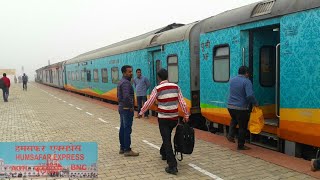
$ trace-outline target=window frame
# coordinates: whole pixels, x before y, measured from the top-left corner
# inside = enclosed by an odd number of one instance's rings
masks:
[[[102,83],[108,83],[108,68],[102,68],[101,71]],[[107,74],[106,78],[103,77],[103,71],[106,70],[106,74]],[[106,81],[104,81],[105,78]]]
[[[92,78],[91,71],[90,69],[86,69],[86,82],[92,82]],[[88,74],[90,74],[90,78],[88,78]],[[88,73],[89,72],[91,73]]]
[[[68,71],[67,74],[67,80],[71,80],[71,77],[70,79],[71,75],[71,71]]]
[[[169,82],[178,84],[179,82],[179,62],[178,64],[179,60],[178,55],[176,54],[171,54],[167,56],[167,62],[168,76],[168,80]],[[175,65],[177,66],[178,73],[177,76],[177,82],[173,82],[169,81],[169,65]],[[171,63],[169,64],[169,58],[172,57],[176,57],[177,59],[177,63]]]
[[[276,71],[275,73],[276,63],[275,65],[276,61],[276,47],[271,45],[263,45],[265,46],[261,46],[259,50],[259,82],[260,86],[265,87],[274,87],[276,82],[275,83],[276,78],[275,75]],[[266,85],[262,83],[262,74],[261,69],[262,61],[261,63],[262,58],[261,60],[262,55],[261,50],[267,47],[267,48],[273,48],[274,50],[274,55],[273,70],[273,81],[272,85]],[[270,53],[270,49],[269,49],[269,53]]]
[[[230,50],[230,45],[228,44],[219,44],[221,45],[217,45],[213,47],[212,64],[212,77],[214,82],[222,83],[226,83],[229,82],[230,78],[230,63],[231,59],[230,56],[231,58],[230,53],[231,55]],[[215,80],[214,67],[215,58],[216,50],[220,48],[225,48],[223,47],[228,47],[229,52],[228,55],[229,56],[218,56],[218,59],[216,60],[224,59],[222,58],[227,58],[229,59],[228,68],[229,69],[228,80],[224,81],[221,81]]]
[[[111,67],[111,79],[113,84],[118,84],[119,80],[120,81],[119,77],[120,79],[119,68],[115,66],[113,67]],[[113,68],[114,70],[116,68],[118,72],[118,77],[117,82],[114,82],[112,77],[114,76],[112,76],[113,72]]]
[[[72,71],[71,72],[72,81],[76,81],[75,80],[76,76],[75,78],[75,73],[76,72]]]
[[[93,69],[93,81],[95,82],[99,82],[99,70],[97,69]],[[97,76],[95,79],[95,70],[97,72]]]
[[[82,82],[86,82],[86,76],[85,78],[86,72],[86,71],[87,70],[83,69],[81,71],[81,77],[80,75],[81,79]]]
[[[80,79],[79,74],[79,70],[76,70],[75,72],[76,76],[75,74],[76,77],[76,81],[79,81]]]

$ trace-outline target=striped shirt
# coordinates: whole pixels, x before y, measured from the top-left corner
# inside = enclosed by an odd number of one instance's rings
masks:
[[[144,114],[144,113],[154,102],[157,98],[158,104],[158,119],[174,120],[178,120],[178,103],[180,104],[181,108],[185,115],[185,117],[186,117],[190,116],[187,110],[186,103],[184,100],[183,96],[180,89],[178,85],[173,83],[169,83],[167,80],[163,81],[159,84],[159,85],[154,88],[151,94],[149,99],[146,101],[139,114],[140,115]]]

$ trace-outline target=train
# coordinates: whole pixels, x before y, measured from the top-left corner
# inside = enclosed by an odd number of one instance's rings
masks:
[[[218,133],[227,134],[230,118],[226,103],[229,92],[229,79],[237,75],[239,66],[245,65],[249,67],[251,73],[249,77],[253,84],[254,91],[265,118],[265,125],[261,133],[257,135],[251,134],[248,138],[250,143],[283,152],[287,154],[300,157],[320,147],[320,43],[320,0],[264,0],[218,14],[199,21],[188,24],[182,24],[174,23],[123,41],[81,54],[73,58],[40,68],[36,72],[36,78],[37,82],[74,92],[110,101],[117,102],[116,89],[121,76],[120,70],[123,65],[131,65],[134,71],[139,68],[144,76],[149,78],[151,85],[150,92],[157,83],[156,72],[161,68],[166,68],[169,73],[169,81],[179,85],[188,107],[197,126]],[[156,111],[156,107],[152,105],[151,110]]]

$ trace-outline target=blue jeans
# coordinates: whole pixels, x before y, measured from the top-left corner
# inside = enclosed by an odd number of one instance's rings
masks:
[[[138,115],[140,113],[141,109],[142,108],[144,103],[147,101],[147,97],[145,96],[137,96],[138,111]],[[144,114],[144,115],[146,118],[149,114],[149,110],[147,110]]]
[[[132,127],[134,112],[129,110],[119,110],[120,118],[120,128],[119,133],[120,149],[125,151],[129,151],[131,150],[130,145],[131,147],[131,139]]]
[[[2,89],[3,93],[3,99],[4,101],[8,101],[9,92],[9,88],[7,87],[5,87]]]

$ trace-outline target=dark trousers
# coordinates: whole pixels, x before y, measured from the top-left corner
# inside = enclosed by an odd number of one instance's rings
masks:
[[[314,165],[317,171],[318,170],[320,169],[320,159],[316,159],[314,163],[316,163]]]
[[[23,90],[27,90],[27,82],[23,82]]]
[[[247,126],[249,120],[250,114],[248,110],[242,110],[228,109],[230,115],[232,119],[231,119],[228,136],[234,138],[235,134],[236,126],[239,125],[238,138],[238,147],[243,147],[245,143],[245,138]]]
[[[137,96],[138,111],[138,115],[140,113],[141,109],[142,108],[144,103],[147,101],[147,97],[145,96]],[[149,114],[149,110],[147,110],[144,114],[144,115],[146,118]]]
[[[9,88],[7,87],[5,87],[2,89],[3,93],[3,99],[4,101],[8,101],[9,92]]]
[[[162,137],[162,145],[160,150],[160,154],[163,156],[165,156],[167,160],[167,165],[168,163],[169,167],[177,167],[177,162],[174,154],[173,151],[171,139],[171,135],[173,128],[175,128],[178,122],[179,121],[160,119],[158,119],[160,132]]]
[[[131,139],[132,127],[134,112],[129,110],[119,110],[120,118],[120,128],[119,133],[120,149],[125,151],[129,151],[131,150],[130,145],[131,147]]]

